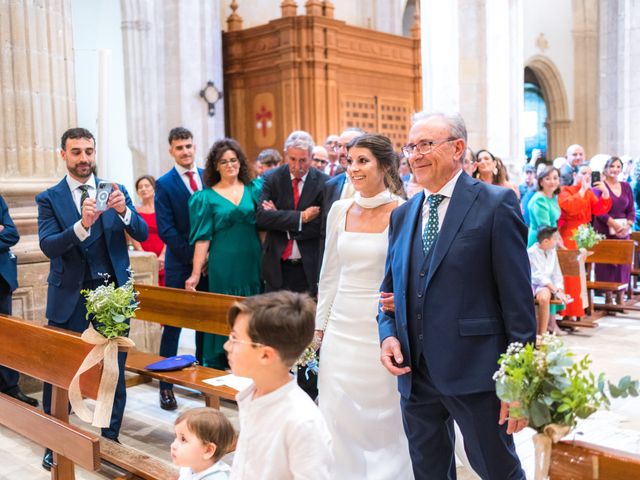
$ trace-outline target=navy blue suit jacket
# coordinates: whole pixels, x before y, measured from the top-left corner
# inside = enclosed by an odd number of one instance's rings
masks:
[[[73,312],[84,280],[86,261],[81,242],[73,230],[73,225],[81,218],[73,199],[65,177],[58,184],[37,195],[39,244],[42,251],[50,260],[50,271],[48,279],[48,291],[46,315],[49,322],[65,324]],[[116,286],[124,285],[128,278],[129,256],[124,230],[137,241],[145,241],[148,234],[148,226],[137,213],[124,186],[118,185],[119,189],[124,193],[126,204],[131,211],[131,223],[126,227],[113,208],[103,212],[97,221],[102,223],[105,241],[115,276]],[[96,177],[96,185],[101,181]]]
[[[184,281],[191,275],[194,247],[189,243],[190,225],[188,203],[192,194],[186,186],[174,166],[156,181],[155,204],[157,225],[159,236],[166,245],[165,262],[165,276],[167,286],[184,288]],[[202,181],[203,169],[198,169]]]
[[[0,276],[6,281],[11,292],[17,288],[17,259],[10,251],[11,247],[18,243],[19,239],[19,235],[14,223],[10,216],[8,206],[2,196],[0,196],[0,224],[4,227],[0,233]]]
[[[462,173],[456,184],[432,255],[426,286],[422,317],[423,333],[422,348],[434,386],[445,395],[462,395],[495,390],[492,374],[498,369],[497,360],[511,342],[534,342],[536,330],[533,296],[530,284],[530,268],[526,249],[527,229],[523,222],[518,201],[512,190],[485,184]],[[380,340],[394,335],[400,342],[405,363],[413,367],[407,325],[408,274],[412,239],[421,216],[424,193],[420,193],[392,212],[389,230],[389,243],[385,273],[381,291],[394,293],[396,313],[380,313],[378,317]],[[401,395],[408,399],[411,392],[411,372],[398,378],[398,387]]]

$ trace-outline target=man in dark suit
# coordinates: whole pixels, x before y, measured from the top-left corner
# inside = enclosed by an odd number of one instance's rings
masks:
[[[184,128],[178,127],[171,130],[169,134],[169,152],[176,164],[156,181],[155,203],[156,215],[159,236],[166,245],[165,264],[165,286],[184,289],[186,279],[191,275],[194,247],[189,243],[190,227],[188,204],[191,194],[203,188],[202,170],[195,165],[195,147],[192,133]],[[176,356],[181,328],[164,325],[162,334],[159,354],[165,357]],[[172,384],[160,381],[160,407],[166,410],[175,410],[177,406]],[[202,333],[196,331],[196,358],[201,362]],[[201,291],[207,291],[207,279],[204,275],[196,288]]]
[[[319,243],[321,223],[321,208],[325,183],[328,178],[325,174],[311,167],[311,155],[314,144],[309,133],[302,131],[294,131],[288,136],[284,148],[286,164],[266,174],[260,203],[256,212],[257,227],[267,232],[262,263],[262,273],[266,291],[288,290],[296,292],[309,292],[313,297],[317,294]],[[300,374],[297,381],[313,399],[317,394],[315,375],[311,375],[309,385],[305,380],[304,374]]]
[[[479,182],[462,172],[460,161],[466,146],[466,128],[459,114],[419,114],[410,132],[408,145],[404,147],[416,179],[425,189],[392,213],[389,230],[389,243],[382,297],[392,293],[394,298],[384,298],[378,319],[381,344],[381,361],[390,373],[397,375],[404,424],[416,479],[455,479],[453,420],[457,422],[465,439],[465,449],[473,469],[484,479],[508,480],[525,478],[510,435],[526,427],[526,419],[507,418],[509,406],[498,401],[492,376],[497,369],[499,357],[511,342],[534,342],[536,329],[526,245],[527,229],[523,223],[517,198],[512,190]]]
[[[14,223],[10,216],[8,206],[0,194],[0,314],[12,315],[12,293],[17,287],[17,260],[14,254],[10,250],[19,240],[19,235]],[[35,407],[39,404],[36,399],[26,396],[21,390],[18,385],[19,373],[4,366],[0,366],[0,392],[4,393],[26,403]]]
[[[61,142],[61,156],[66,165],[68,173],[58,184],[39,194],[36,198],[38,209],[38,230],[41,251],[50,259],[46,313],[49,325],[77,332],[83,332],[88,325],[85,299],[80,294],[81,289],[93,289],[104,283],[104,273],[119,287],[129,279],[129,258],[125,232],[139,242],[147,239],[148,227],[135,210],[124,186],[112,183],[113,191],[108,195],[107,210],[97,211],[96,193],[100,180],[94,176],[95,162],[95,141],[91,132],[82,128],[71,128],[63,134]],[[126,392],[124,380],[126,353],[118,353],[119,375],[114,401],[110,426],[102,429],[102,436],[117,441],[126,401]],[[50,413],[51,385],[45,384],[43,394],[43,406],[46,413]],[[53,460],[51,451],[47,449],[42,465],[49,470]]]

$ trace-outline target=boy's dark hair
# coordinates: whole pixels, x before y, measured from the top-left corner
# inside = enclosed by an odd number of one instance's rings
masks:
[[[175,426],[185,420],[188,430],[192,433],[205,444],[212,443],[216,445],[216,450],[213,457],[213,461],[216,462],[222,458],[230,449],[235,439],[235,431],[232,425],[225,415],[215,409],[208,407],[201,407],[188,410],[182,413],[175,421]]]
[[[540,243],[544,240],[552,238],[555,233],[557,232],[557,228],[551,226],[543,225],[539,227],[538,228],[536,234],[536,238],[539,243]]]
[[[277,350],[283,362],[288,366],[292,366],[311,342],[314,334],[316,305],[309,295],[285,291],[279,291],[248,297],[241,302],[237,302],[232,305],[228,313],[228,323],[232,329],[237,316],[242,313],[250,316],[248,324],[248,334],[252,341],[271,347]]]
[[[282,162],[282,156],[277,150],[273,149],[266,149],[261,151],[258,155],[256,160],[261,164],[280,165]]]
[[[93,140],[93,142],[95,147],[95,139],[92,133],[88,130],[84,128],[79,127],[73,128],[66,130],[63,134],[61,138],[61,149],[66,151],[66,143],[68,139],[75,139],[84,138]]]
[[[193,137],[192,133],[187,129],[183,127],[177,127],[173,129],[169,132],[168,141],[171,146],[172,141],[177,140],[185,140],[192,139]]]

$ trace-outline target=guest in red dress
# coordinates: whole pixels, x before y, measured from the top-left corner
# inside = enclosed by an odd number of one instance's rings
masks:
[[[573,186],[563,186],[557,200],[562,211],[558,223],[561,237],[565,246],[570,249],[576,249],[577,245],[572,236],[579,226],[591,222],[593,215],[603,215],[611,209],[612,202],[607,187],[601,182],[591,183],[591,170],[587,163],[579,167],[578,172],[575,177]],[[574,299],[560,314],[578,320],[584,316],[584,308],[581,298],[581,279],[578,277],[564,276],[565,292]],[[598,190],[601,194],[599,198],[593,191]]]
[[[154,202],[155,186],[155,178],[149,175],[144,175],[137,179],[135,185],[138,196],[142,203],[136,207],[138,214],[144,219],[148,226],[149,232],[147,240],[143,242],[138,242],[130,238],[129,241],[133,246],[135,250],[142,251],[147,251],[155,253],[158,258],[159,265],[158,280],[158,285],[165,286],[164,273],[164,263],[166,246],[159,237],[158,232]]]

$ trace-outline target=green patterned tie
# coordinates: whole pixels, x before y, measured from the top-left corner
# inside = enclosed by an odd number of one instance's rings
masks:
[[[422,237],[423,245],[423,251],[426,256],[436,239],[437,238],[439,226],[438,207],[445,197],[445,196],[438,194],[433,194],[428,197],[429,211],[427,222],[423,231]]]
[[[89,199],[89,195],[88,191],[89,187],[88,185],[82,185],[78,187],[81,191],[80,207],[80,211],[82,211],[82,207],[84,202],[88,197]]]

